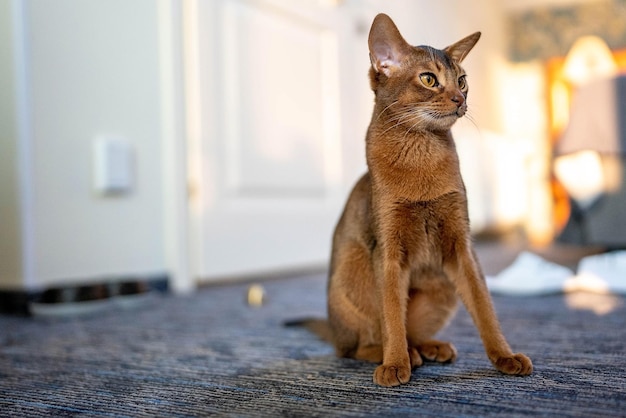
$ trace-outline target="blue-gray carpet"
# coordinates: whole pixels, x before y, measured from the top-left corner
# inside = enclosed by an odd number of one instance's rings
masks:
[[[528,298],[494,297],[504,331],[514,349],[528,354],[534,361],[535,373],[528,377],[508,377],[495,371],[487,360],[473,324],[463,308],[443,336],[456,344],[460,358],[450,365],[427,364],[415,371],[409,384],[395,388],[382,388],[371,383],[374,365],[335,357],[331,348],[303,329],[281,326],[284,320],[325,314],[325,276],[314,275],[266,282],[267,304],[256,309],[245,305],[246,285],[206,287],[189,297],[155,296],[141,306],[114,309],[84,317],[53,319],[0,316],[0,416],[271,416],[544,416],[626,416],[626,305],[621,297],[577,294],[568,297],[561,295]]]

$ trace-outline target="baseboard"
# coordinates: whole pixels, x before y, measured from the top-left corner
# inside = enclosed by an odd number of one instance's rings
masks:
[[[0,290],[0,314],[9,314],[22,316],[26,316],[30,315],[29,308],[30,302],[38,297],[38,292],[20,291],[14,291]]]
[[[24,316],[33,316],[33,306],[43,307],[49,310],[58,307],[71,304],[76,305],[91,303],[98,301],[105,302],[114,298],[121,298],[157,292],[164,293],[169,292],[169,277],[166,273],[148,276],[136,277],[127,276],[108,279],[81,285],[75,284],[64,286],[57,286],[38,291],[0,290],[0,313]]]

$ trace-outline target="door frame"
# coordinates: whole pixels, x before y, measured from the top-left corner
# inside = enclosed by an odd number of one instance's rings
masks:
[[[165,263],[169,272],[169,284],[172,291],[179,294],[189,293],[196,289],[197,284],[191,273],[190,248],[191,250],[188,181],[188,160],[187,153],[189,140],[187,122],[186,73],[188,44],[190,37],[186,36],[187,0],[158,0],[158,31],[160,59],[161,123],[161,141],[163,170],[164,210],[163,240]]]

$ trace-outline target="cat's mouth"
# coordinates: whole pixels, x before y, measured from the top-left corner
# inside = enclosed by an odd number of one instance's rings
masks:
[[[459,107],[454,111],[446,114],[442,114],[440,118],[459,118],[463,117],[466,113],[467,109],[464,107]]]
[[[460,106],[455,110],[448,113],[442,113],[433,120],[437,126],[448,128],[465,115],[468,109],[464,106]]]

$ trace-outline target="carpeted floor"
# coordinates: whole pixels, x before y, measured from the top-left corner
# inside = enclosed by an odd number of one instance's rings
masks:
[[[87,316],[59,319],[0,316],[0,416],[269,416],[565,416],[626,416],[626,306],[624,297],[580,294],[528,298],[494,297],[505,333],[514,349],[527,353],[534,361],[535,373],[528,377],[509,377],[496,372],[487,360],[473,324],[463,308],[443,336],[456,344],[460,356],[456,363],[447,365],[427,364],[415,371],[409,384],[395,388],[381,388],[371,383],[374,365],[335,357],[331,348],[303,329],[282,327],[282,321],[304,316],[325,316],[325,276],[313,275],[265,282],[267,304],[256,309],[245,304],[246,284],[205,288],[188,297],[152,295],[136,306],[114,309]]]

